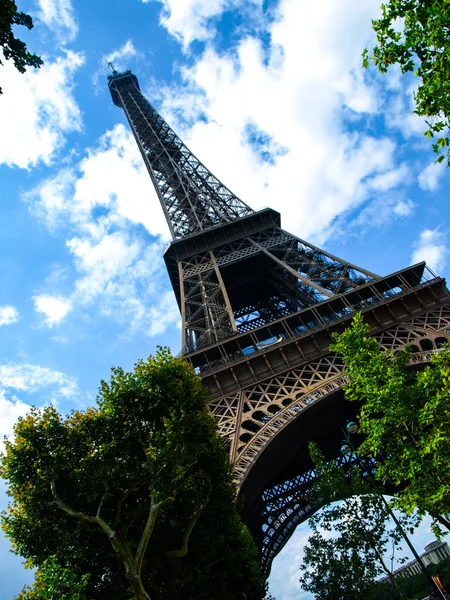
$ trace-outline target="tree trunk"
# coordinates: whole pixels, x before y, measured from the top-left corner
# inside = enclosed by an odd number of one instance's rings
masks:
[[[133,594],[133,600],[152,600],[148,594],[145,589],[139,576],[134,570],[127,570],[127,578],[130,584],[131,590]]]
[[[444,517],[440,515],[433,516],[436,520],[450,531],[450,522]]]
[[[140,567],[139,569],[135,563],[135,559],[130,551],[129,547],[116,536],[115,536],[109,540],[121,559],[125,569],[126,578],[130,585],[130,588],[133,595],[133,600],[152,600],[145,589],[141,579]]]

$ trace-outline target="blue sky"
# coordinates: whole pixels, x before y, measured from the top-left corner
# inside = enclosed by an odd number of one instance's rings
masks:
[[[376,273],[385,274],[423,259],[442,276],[447,274],[449,239],[448,187],[450,172],[436,165],[427,140],[423,136],[424,123],[411,112],[415,81],[396,72],[383,76],[361,70],[361,51],[373,41],[369,20],[379,13],[379,0],[323,0],[316,4],[302,0],[138,0],[95,2],[83,0],[19,0],[19,9],[33,14],[35,29],[18,32],[45,61],[44,68],[20,76],[9,63],[0,68],[0,133],[0,212],[0,434],[11,435],[13,422],[32,404],[56,403],[62,412],[94,402],[100,381],[114,364],[127,368],[162,344],[180,350],[179,316],[161,256],[169,236],[163,215],[121,111],[112,104],[107,87],[107,62],[111,59],[118,70],[130,67],[140,80],[141,89],[191,148],[221,180],[255,210],[268,205],[280,211],[284,228]],[[307,530],[302,526],[274,564],[273,591],[279,599],[308,598],[298,588],[298,565]],[[29,578],[4,541],[0,546],[0,600],[9,600]],[[424,528],[419,548],[433,536]]]

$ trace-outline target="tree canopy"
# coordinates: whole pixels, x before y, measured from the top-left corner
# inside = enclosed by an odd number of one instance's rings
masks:
[[[13,32],[13,26],[18,25],[24,26],[30,30],[33,28],[33,22],[31,16],[23,12],[19,12],[16,4],[14,0],[3,0],[0,4],[0,45],[3,50],[3,56],[5,60],[12,59],[15,67],[19,72],[24,73],[27,66],[38,68],[43,64],[42,59],[38,56],[29,52],[25,43],[16,37]],[[3,89],[0,86],[0,95]],[[0,59],[0,65],[4,64]]]
[[[360,431],[366,436],[359,449],[362,454],[377,459],[375,477],[382,485],[389,484],[397,488],[396,498],[398,507],[410,514],[416,507],[421,515],[427,512],[450,530],[450,525],[446,517],[450,512],[450,446],[448,442],[450,435],[450,349],[442,348],[431,357],[431,364],[422,369],[415,369],[410,366],[411,353],[406,349],[393,353],[382,350],[375,338],[369,336],[370,327],[359,313],[354,318],[352,326],[336,337],[331,349],[342,355],[344,361],[349,382],[345,389],[346,398],[361,403],[359,418]]]
[[[450,125],[450,2],[446,0],[387,0],[385,4],[381,4],[382,18],[372,20],[372,26],[376,34],[377,41],[370,58],[383,74],[394,65],[399,65],[402,73],[413,72],[419,79],[417,89],[414,95],[415,101],[415,113],[426,118],[428,127],[425,132],[426,137],[433,138],[433,149],[439,162],[445,160],[450,167],[449,131]],[[369,53],[367,47],[363,54],[363,67],[369,67]]]
[[[74,578],[78,576],[77,600],[113,599],[160,600],[178,598],[197,600],[258,600],[265,595],[260,577],[257,552],[249,533],[236,513],[235,492],[227,451],[206,405],[206,392],[190,366],[183,359],[172,357],[168,350],[160,350],[155,356],[137,363],[132,372],[114,367],[110,383],[102,382],[96,407],[74,412],[64,419],[52,405],[42,410],[34,409],[16,424],[14,440],[6,443],[6,453],[2,459],[1,474],[7,480],[10,505],[3,517],[3,528],[12,541],[14,550],[26,558],[29,565],[38,568],[34,589],[24,591],[19,598],[73,598],[64,595]]]

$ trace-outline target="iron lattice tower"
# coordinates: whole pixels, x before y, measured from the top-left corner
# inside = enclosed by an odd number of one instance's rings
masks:
[[[342,331],[356,311],[363,312],[381,346],[394,350],[412,342],[415,362],[428,362],[430,354],[450,339],[450,302],[444,280],[429,272],[423,262],[386,276],[379,276],[312,245],[282,229],[279,213],[272,209],[254,211],[223,185],[192,153],[141,93],[137,79],[131,72],[113,73],[108,82],[114,104],[123,109],[159,198],[173,238],[163,255],[182,316],[182,351],[209,391],[209,406],[228,445],[238,489],[244,504],[244,517],[260,549],[263,575],[268,576],[272,561],[298,525],[317,509],[321,501],[312,494],[314,475],[308,453],[308,442],[314,439],[330,457],[335,456],[340,444],[340,427],[351,409],[342,399],[345,380],[341,358],[329,351],[333,331]]]

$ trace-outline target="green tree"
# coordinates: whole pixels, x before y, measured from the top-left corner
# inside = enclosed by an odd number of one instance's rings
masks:
[[[33,22],[31,16],[23,12],[19,12],[16,4],[14,0],[3,0],[0,4],[0,45],[3,50],[3,55],[5,60],[12,59],[15,67],[21,73],[25,73],[27,65],[38,68],[43,64],[42,59],[35,54],[28,52],[26,44],[15,36],[12,29],[16,25],[24,26],[30,30],[33,28]],[[0,86],[0,95],[3,89]],[[0,65],[4,64],[0,59]]]
[[[206,405],[206,392],[190,366],[182,358],[173,358],[167,350],[160,350],[154,357],[138,362],[131,373],[115,367],[110,383],[102,382],[97,407],[74,412],[65,419],[50,405],[43,410],[34,409],[16,425],[14,441],[7,442],[0,472],[9,484],[10,505],[3,517],[3,528],[13,543],[14,550],[26,558],[30,566],[38,567],[37,589],[51,579],[54,593],[47,598],[63,597],[65,581],[73,575],[86,576],[85,587],[78,592],[80,599],[157,599],[216,600],[261,599],[264,595],[257,553],[249,533],[237,515],[231,468],[226,450]],[[19,598],[45,598],[35,588]]]
[[[357,600],[368,595],[369,590],[373,587],[375,579],[381,575],[387,575],[397,590],[397,597],[403,598],[395,580],[385,561],[385,556],[393,543],[400,551],[401,535],[390,519],[389,508],[378,493],[374,493],[372,485],[367,479],[365,474],[367,470],[362,462],[346,468],[325,461],[317,447],[312,444],[310,449],[317,473],[314,496],[321,498],[325,506],[308,521],[313,532],[305,547],[305,555],[301,567],[303,574],[300,581],[304,589],[313,593],[316,600]],[[402,516],[403,525],[410,528],[417,524],[417,519]]]
[[[342,355],[349,383],[345,389],[346,398],[361,403],[360,414],[360,431],[366,436],[359,449],[362,454],[375,458],[377,462],[375,477],[382,485],[389,484],[397,487],[396,499],[399,508],[410,514],[417,508],[421,516],[426,512],[450,530],[450,524],[446,517],[450,511],[450,446],[448,442],[450,435],[450,349],[443,348],[432,356],[430,365],[421,370],[412,369],[409,365],[411,354],[407,351],[398,351],[394,354],[382,350],[376,340],[368,335],[370,328],[359,314],[354,317],[352,326],[336,337],[331,349]]]
[[[371,21],[377,37],[377,43],[370,58],[383,74],[393,65],[399,65],[402,73],[412,72],[420,79],[415,96],[416,114],[427,118],[427,129],[424,134],[429,138],[434,138],[433,149],[438,156],[437,161],[447,160],[447,166],[450,166],[449,131],[450,119],[450,0],[389,0],[381,6],[383,17]],[[367,68],[369,64],[369,53],[367,47],[363,53],[363,66]]]
[[[315,600],[360,600],[367,592],[374,580],[375,574],[367,563],[362,559],[357,550],[350,548],[344,542],[343,538],[326,538],[316,529],[309,539],[304,549],[304,559],[302,567],[305,571],[300,580],[303,589],[310,592],[314,595]]]
[[[21,593],[17,596],[16,600],[84,600],[86,597],[85,593],[89,579],[89,574],[82,575],[80,579],[77,573],[69,569],[62,567],[55,556],[49,556],[43,563],[37,571],[35,575],[35,581],[33,587],[26,586]]]

